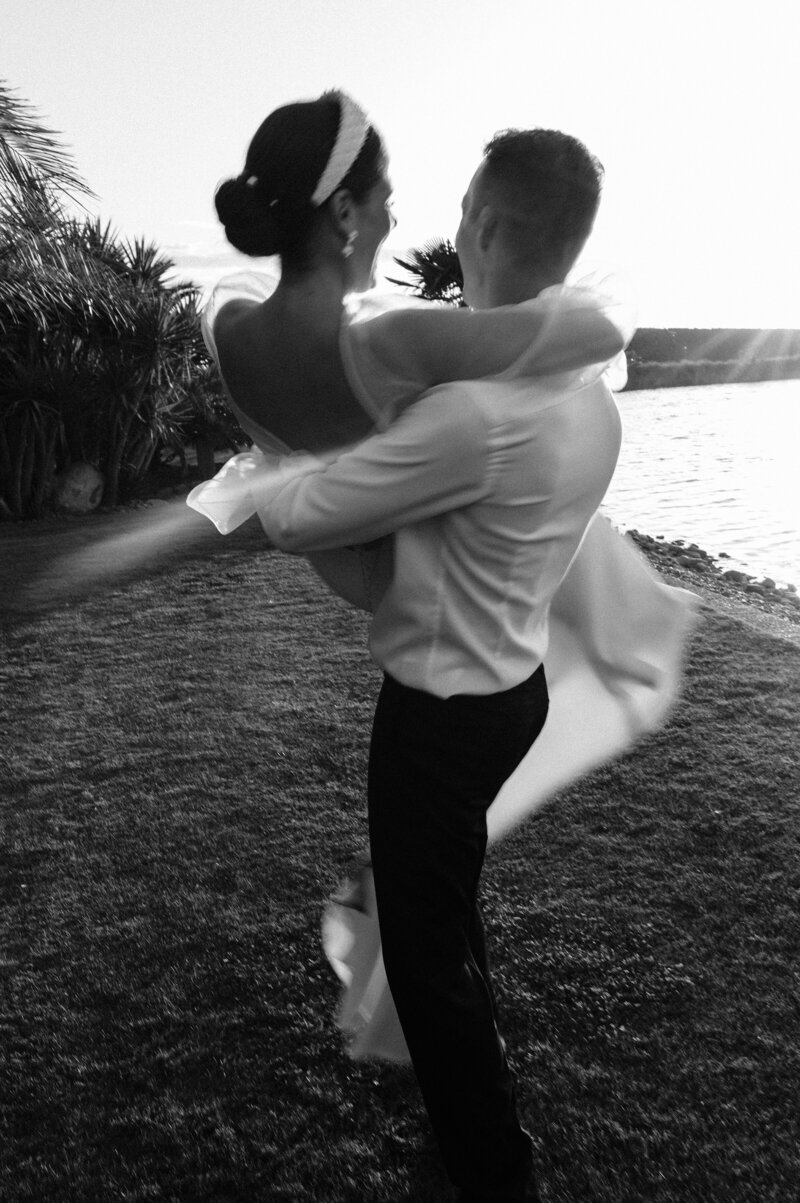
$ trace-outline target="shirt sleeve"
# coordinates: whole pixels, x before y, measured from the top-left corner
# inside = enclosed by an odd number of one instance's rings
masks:
[[[367,542],[408,525],[472,503],[485,496],[490,433],[476,405],[458,390],[445,386],[430,393],[403,413],[387,432],[375,434],[328,464],[300,462],[276,479],[258,499],[258,513],[267,535],[282,549],[299,553]]]

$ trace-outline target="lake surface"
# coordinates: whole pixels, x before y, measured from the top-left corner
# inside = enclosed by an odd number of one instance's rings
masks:
[[[758,576],[769,575],[780,584],[800,584],[800,380],[759,383],[703,386],[624,392],[617,397],[623,423],[623,446],[617,471],[603,506],[611,519],[625,529],[636,528],[649,535],[694,542],[715,557],[728,552],[730,565]]]

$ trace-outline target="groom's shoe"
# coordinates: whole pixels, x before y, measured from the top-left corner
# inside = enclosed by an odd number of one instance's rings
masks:
[[[541,1203],[539,1194],[535,1183],[531,1181],[524,1195],[505,1196],[478,1194],[466,1191],[461,1193],[458,1197],[458,1203]]]
[[[530,1135],[521,1128],[516,1139],[521,1146],[515,1171],[504,1187],[500,1187],[495,1191],[462,1187],[458,1197],[458,1203],[540,1203],[540,1197],[536,1183],[534,1169],[533,1147]]]
[[[540,1203],[540,1196],[535,1181],[532,1177],[526,1186],[525,1191],[522,1195],[517,1193],[508,1195],[490,1195],[463,1190],[458,1197],[458,1203]]]

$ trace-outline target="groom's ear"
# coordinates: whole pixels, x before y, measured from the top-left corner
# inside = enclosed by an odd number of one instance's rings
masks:
[[[479,249],[483,252],[488,251],[497,235],[498,227],[498,218],[492,206],[488,204],[482,208],[478,217],[477,228],[477,242]]]

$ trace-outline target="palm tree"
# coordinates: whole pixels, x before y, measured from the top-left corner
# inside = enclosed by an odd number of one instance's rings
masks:
[[[49,480],[41,465],[51,463],[60,431],[51,390],[54,358],[41,356],[42,336],[57,329],[63,316],[64,264],[49,263],[45,272],[42,253],[62,217],[64,200],[92,196],[56,135],[41,124],[32,108],[0,80],[0,337],[2,341],[0,368],[0,508],[6,516],[20,517],[26,510],[39,511]],[[70,295],[75,291],[70,272]],[[85,293],[81,301],[90,302]]]
[[[19,518],[41,514],[56,471],[83,460],[98,467],[106,479],[104,502],[112,505],[146,473],[160,448],[172,448],[182,457],[186,437],[201,442],[223,430],[233,446],[246,440],[224,405],[219,384],[200,334],[195,287],[164,283],[174,265],[152,245],[140,239],[124,241],[96,218],[66,216],[66,201],[92,196],[55,136],[40,124],[31,108],[0,82],[0,516]]]
[[[412,276],[412,282],[390,279],[390,283],[413,289],[415,294],[423,299],[442,302],[456,306],[463,306],[463,279],[456,249],[448,239],[431,241],[411,251],[409,260],[394,258],[397,264]]]
[[[13,517],[40,513],[54,473],[74,462],[91,462],[105,475],[105,504],[116,505],[122,488],[130,490],[147,471],[161,446],[179,447],[205,408],[196,399],[196,382],[208,365],[199,330],[196,289],[190,286],[165,287],[160,281],[173,265],[149,244],[121,242],[110,228],[88,221],[61,221],[43,238],[39,231],[17,232],[11,249],[0,221],[0,496]]]
[[[109,289],[101,268],[64,234],[64,228],[56,223],[43,234],[41,227],[9,229],[0,212],[0,489],[6,506],[16,518],[39,513],[56,468],[76,459],[87,458],[75,446],[75,416],[86,410],[97,379],[97,350],[104,343],[118,345],[131,318],[119,295]]]

